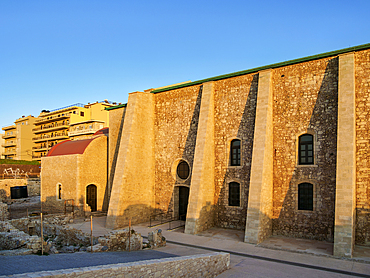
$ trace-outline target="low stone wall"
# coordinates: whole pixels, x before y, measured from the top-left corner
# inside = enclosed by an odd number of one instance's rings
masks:
[[[8,219],[9,215],[8,206],[7,204],[3,203],[0,202],[0,221],[4,221]]]
[[[32,250],[32,253],[37,253],[41,248],[41,239],[37,236],[31,236],[22,231],[17,229],[7,221],[0,221],[0,250],[11,250],[23,248]]]
[[[48,216],[43,219],[43,231],[44,239],[51,245],[55,245],[58,247],[74,245],[75,246],[90,246],[90,235],[83,232],[74,228],[68,226],[65,224],[69,223],[72,218],[71,216]],[[30,226],[32,228],[33,232],[39,236],[41,236],[41,232],[40,217],[32,217],[30,218],[26,218],[16,219],[9,221],[13,226],[20,230],[24,232],[28,232]],[[98,241],[98,238],[93,237],[93,242],[95,245]]]
[[[99,238],[98,241],[101,246],[107,246],[107,251],[128,251],[141,250],[143,246],[143,240],[140,233],[138,233],[133,230],[132,229],[130,233],[128,228],[123,230],[115,230],[110,232],[109,234]],[[129,239],[130,236],[130,241]]]
[[[214,253],[180,257],[176,257],[154,260],[117,264],[116,264],[71,269],[65,269],[57,271],[46,271],[30,273],[11,275],[6,277],[52,277],[56,278],[73,277],[215,277],[224,271],[228,269],[230,261],[230,254],[221,252],[219,253]]]

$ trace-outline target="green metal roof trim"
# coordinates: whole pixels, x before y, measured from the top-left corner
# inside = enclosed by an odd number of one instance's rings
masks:
[[[128,105],[126,104],[121,104],[119,105],[110,107],[106,107],[105,110],[112,110],[120,108],[125,107]]]
[[[357,46],[343,49],[324,53],[305,57],[301,58],[264,66],[242,71],[232,73],[218,76],[200,80],[183,84],[165,88],[161,89],[154,90],[150,93],[154,93],[154,94],[172,90],[201,84],[207,82],[211,81],[215,81],[224,79],[238,76],[252,73],[257,72],[263,70],[276,68],[295,64],[315,60],[335,56],[346,53],[356,51],[364,50],[370,48],[370,44],[365,44]],[[114,107],[108,109],[106,110],[114,109]]]

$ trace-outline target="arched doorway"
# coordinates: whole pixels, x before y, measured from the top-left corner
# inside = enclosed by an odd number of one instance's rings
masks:
[[[186,220],[186,217],[188,205],[189,191],[189,187],[181,186],[179,186],[179,208],[178,206],[179,212],[179,219],[182,220]]]
[[[91,208],[91,210],[92,212],[97,210],[97,188],[95,185],[91,184],[87,186],[86,191],[86,202]]]

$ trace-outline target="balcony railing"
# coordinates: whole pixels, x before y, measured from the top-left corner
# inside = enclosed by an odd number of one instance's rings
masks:
[[[16,125],[12,124],[14,125],[7,125],[2,127],[2,130],[16,129]]]
[[[16,143],[14,142],[12,143],[8,143],[2,144],[2,147],[6,148],[7,147],[17,146],[16,145]]]
[[[3,134],[2,137],[3,139],[14,138],[16,137],[16,133],[11,134],[7,135],[9,134]]]
[[[39,136],[34,137],[33,140],[35,142],[49,141],[53,141],[59,139],[67,139],[68,137],[67,133],[63,133],[64,132],[60,133],[54,133],[52,137],[50,134],[46,134]]]
[[[36,154],[32,156],[32,159],[40,160],[42,157],[47,156],[42,154],[40,155],[36,155]]]
[[[43,123],[55,121],[56,120],[60,120],[65,119],[70,117],[70,114],[60,114],[58,115],[50,116],[39,119],[38,118],[35,122],[36,125],[39,125]]]
[[[65,129],[69,128],[69,122],[65,122],[67,123],[54,123],[49,125],[45,127],[37,127],[32,130],[36,133],[48,132],[49,131],[61,129],[65,128]]]
[[[93,127],[95,128],[90,128],[78,130],[70,131],[69,130],[68,135],[72,137],[73,136],[88,134],[93,134],[99,130],[101,129],[99,128],[97,128]]]

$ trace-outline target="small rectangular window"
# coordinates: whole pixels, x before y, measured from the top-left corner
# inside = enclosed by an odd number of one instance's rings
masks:
[[[309,183],[302,183],[298,185],[298,210],[313,210],[313,185]]]
[[[240,184],[236,182],[231,182],[229,185],[229,206],[240,206]]]
[[[241,154],[241,141],[237,139],[235,139],[231,141],[230,150],[230,162],[231,166],[240,166]]]
[[[299,137],[299,164],[302,165],[310,165],[314,164],[314,160],[313,145],[313,135],[308,134],[304,134]]]

